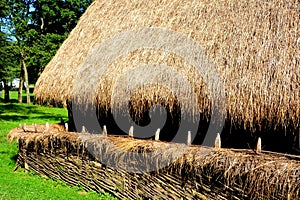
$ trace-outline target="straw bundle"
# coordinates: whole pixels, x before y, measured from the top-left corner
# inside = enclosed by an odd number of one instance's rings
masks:
[[[298,199],[300,195],[300,181],[299,177],[300,157],[262,152],[258,154],[248,150],[234,150],[185,145],[146,140],[140,140],[124,137],[105,136],[85,133],[83,139],[82,134],[61,131],[50,128],[49,132],[33,132],[29,130],[25,132],[19,128],[11,131],[8,137],[18,139],[19,147],[18,165],[26,165],[28,170],[56,179],[62,180],[71,185],[81,185],[87,190],[94,190],[98,192],[110,192],[119,198],[138,199],[142,198],[185,199]],[[152,172],[136,173],[129,172],[123,166],[135,168],[139,165],[149,165],[157,163],[158,168]],[[177,151],[186,151],[179,158],[172,161],[171,157],[176,158]],[[97,154],[92,154],[87,146],[97,147]],[[147,152],[154,152],[153,157],[148,157]],[[159,167],[164,162],[170,163],[163,167]],[[124,149],[128,154],[124,154]],[[136,156],[136,152],[141,153]],[[119,166],[113,168],[110,166]]]
[[[284,127],[291,126],[292,134],[298,134],[300,110],[300,70],[299,66],[300,60],[299,48],[300,44],[300,4],[298,0],[248,1],[244,0],[222,1],[213,0],[189,1],[172,0],[151,2],[136,0],[115,1],[111,0],[104,1],[96,0],[88,9],[55,56],[47,66],[38,81],[35,88],[35,95],[40,101],[53,100],[58,102],[71,101],[75,99],[77,86],[80,94],[84,92],[88,87],[92,87],[96,90],[97,98],[89,98],[87,93],[86,98],[76,99],[80,102],[96,104],[108,110],[112,105],[111,99],[112,91],[118,80],[127,70],[132,71],[141,64],[166,65],[186,76],[192,87],[192,91],[197,97],[197,105],[187,105],[183,102],[178,102],[183,110],[187,110],[188,115],[192,115],[196,107],[209,116],[211,103],[221,99],[212,99],[212,94],[207,88],[206,78],[196,73],[192,65],[187,61],[172,52],[166,52],[162,49],[138,49],[118,57],[110,64],[102,77],[97,77],[97,73],[88,69],[80,77],[78,73],[90,51],[110,38],[127,31],[153,27],[169,29],[184,35],[200,44],[214,64],[224,86],[226,106],[222,105],[216,109],[225,109],[228,119],[232,123],[255,129],[261,126],[274,127],[280,126]],[[174,94],[166,92],[168,88],[154,83],[153,87],[143,87],[138,95],[132,97],[135,113],[141,113],[150,105],[154,104],[158,101],[165,106],[171,109],[174,105]],[[156,72],[150,67],[147,72],[135,72],[129,81],[146,80],[148,75]],[[185,93],[187,99],[192,97],[187,88],[174,81],[173,85]],[[126,103],[123,94],[118,94],[114,103],[121,107]],[[78,76],[87,81],[78,86]],[[212,77],[214,72],[209,72],[206,76]],[[94,65],[99,65],[99,71],[102,65],[97,63],[95,59]],[[219,90],[211,92],[217,94]],[[125,44],[128,46],[136,44]]]

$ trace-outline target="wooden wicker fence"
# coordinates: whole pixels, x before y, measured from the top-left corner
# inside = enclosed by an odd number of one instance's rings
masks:
[[[267,152],[257,153],[252,150],[235,150],[183,145],[150,140],[141,140],[125,137],[108,136],[97,134],[67,132],[61,127],[57,125],[44,126],[40,125],[13,129],[8,136],[9,140],[17,139],[19,148],[17,166],[23,166],[28,170],[57,180],[61,180],[72,186],[81,186],[87,190],[93,190],[97,192],[108,192],[121,199],[139,199],[143,198],[160,199],[300,199],[300,158],[296,156],[279,154]],[[154,171],[147,172],[139,171],[135,173],[133,169],[138,169],[137,165],[153,165],[157,167]],[[186,152],[175,160],[169,158],[175,158],[180,151]],[[97,150],[97,154],[91,153],[91,149]],[[130,166],[130,170],[121,166]],[[124,152],[132,152],[132,154],[124,154]],[[155,153],[149,157],[149,152]],[[145,164],[140,162],[150,162]],[[168,165],[164,166],[167,161]]]

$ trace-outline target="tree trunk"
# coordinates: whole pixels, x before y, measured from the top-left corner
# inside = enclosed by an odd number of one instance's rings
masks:
[[[9,94],[9,90],[8,81],[4,81],[4,102],[7,103],[9,102],[10,98]]]
[[[21,103],[22,103],[22,99],[23,85],[23,81],[24,83],[23,78],[23,70],[21,66],[21,71],[19,79],[20,79],[19,85],[18,98],[18,102]]]
[[[28,74],[25,60],[23,52],[21,50],[22,65],[23,65],[24,77],[26,86],[26,90],[27,104],[30,104],[30,96],[29,87]]]

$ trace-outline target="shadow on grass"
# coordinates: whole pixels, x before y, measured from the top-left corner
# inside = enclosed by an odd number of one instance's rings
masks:
[[[57,121],[59,122],[61,115],[62,114],[49,113],[36,106],[32,105],[28,105],[12,103],[7,103],[9,104],[0,104],[0,120],[7,121],[23,121],[29,119],[36,119],[41,120],[45,119],[45,121]]]
[[[9,99],[9,102],[4,102],[4,99],[1,95],[0,98],[0,103],[20,103],[17,101],[19,100],[13,97]],[[25,93],[22,95],[22,103],[27,103],[27,97]],[[30,97],[30,102],[34,104],[35,104],[36,101],[33,94],[31,94]]]
[[[9,158],[14,165],[17,163],[18,155],[18,153],[16,152],[9,151],[11,150],[8,148],[4,149],[2,146],[1,150],[2,149],[0,152],[0,159],[2,163],[2,159],[4,160],[8,158]]]
[[[16,163],[18,158],[18,154],[16,154],[12,156],[11,157],[10,159],[15,163]]]

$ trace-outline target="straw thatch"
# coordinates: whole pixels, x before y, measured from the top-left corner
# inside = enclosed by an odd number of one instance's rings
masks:
[[[94,190],[98,192],[110,192],[119,198],[138,199],[145,197],[152,199],[260,199],[300,199],[300,157],[263,152],[258,154],[253,151],[245,150],[234,150],[204,147],[162,142],[150,140],[140,140],[124,137],[105,136],[85,133],[84,135],[72,132],[65,132],[52,126],[46,133],[46,126],[38,126],[36,130],[33,126],[28,126],[26,132],[21,128],[13,129],[8,136],[10,140],[17,139],[19,144],[19,150],[18,165],[25,165],[26,169],[52,178],[65,181],[69,185],[83,186],[86,190]],[[158,168],[151,172],[135,173],[128,171],[128,166],[138,170],[138,165],[150,166],[154,162]],[[176,158],[179,149],[186,152],[174,160],[170,160],[171,157]],[[91,153],[87,147],[90,145],[97,150],[97,154]],[[171,162],[164,167],[159,167],[163,162]],[[150,158],[148,152],[154,152]],[[110,166],[119,166],[114,169]],[[138,151],[140,156],[135,156]],[[124,150],[129,154],[124,154]]]
[[[89,87],[97,88],[97,98],[85,98],[76,100],[97,104],[107,109],[111,108],[111,101],[112,89],[125,70],[132,70],[141,64],[163,64],[171,67],[187,77],[195,92],[198,100],[198,105],[185,105],[184,101],[180,106],[185,109],[193,109],[198,106],[200,111],[210,113],[212,99],[204,78],[196,74],[189,62],[180,57],[173,52],[166,52],[162,49],[137,49],[117,58],[111,63],[103,76],[99,78],[91,69],[81,72],[89,77],[78,76],[78,71],[86,61],[89,51],[111,38],[126,31],[153,27],[176,31],[199,43],[213,62],[224,86],[226,101],[226,107],[222,104],[218,109],[225,109],[228,118],[232,123],[258,129],[263,123],[266,127],[277,125],[284,127],[291,126],[293,134],[299,134],[295,129],[299,127],[300,105],[300,92],[299,88],[300,76],[300,50],[300,4],[298,0],[273,0],[269,1],[247,0],[222,1],[212,0],[190,1],[169,0],[165,1],[152,1],[128,0],[116,1],[108,0],[104,1],[96,0],[81,18],[78,24],[58,51],[56,55],[46,67],[35,87],[35,97],[42,101],[51,100],[62,102],[73,99],[76,92],[75,87],[82,93]],[[161,85],[153,85],[148,89],[141,88],[141,96],[138,90],[132,97],[133,107],[138,111],[158,102],[172,109],[175,98],[172,93],[164,94],[168,89]],[[142,71],[133,73],[128,81],[144,80],[151,74],[155,73],[154,69],[148,68],[147,72]],[[124,98],[123,94],[118,94],[116,101],[119,106],[123,105]],[[75,86],[81,77],[86,85]],[[101,66],[96,60],[92,64]],[[187,93],[186,98],[191,98],[191,94]],[[180,90],[187,92],[185,87]],[[136,45],[131,43],[126,46]],[[88,82],[93,83],[92,87]]]

